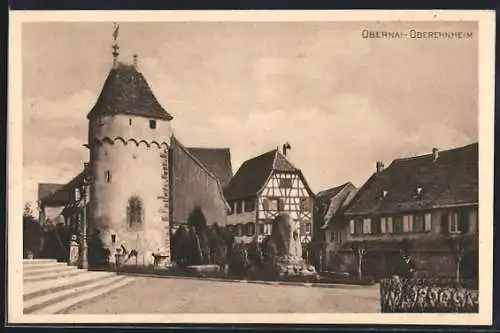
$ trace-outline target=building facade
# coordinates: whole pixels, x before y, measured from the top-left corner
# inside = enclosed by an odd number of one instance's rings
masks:
[[[136,56],[131,64],[119,61],[116,46],[112,67],[95,104],[88,115],[88,141],[90,180],[87,202],[87,234],[89,242],[94,242],[98,239],[104,248],[109,250],[111,259],[119,248],[123,248],[141,258],[135,261],[147,265],[154,262],[153,254],[160,253],[170,260],[170,239],[172,233],[178,225],[186,223],[191,210],[200,209],[206,216],[207,222],[225,224],[229,207],[223,195],[223,185],[228,182],[232,174],[229,148],[186,148],[172,134],[171,122],[174,118],[159,103],[139,68]],[[64,208],[62,212],[70,225],[83,225],[83,211],[81,191],[82,185],[82,173],[72,180],[44,199],[44,202],[58,201]]]
[[[383,163],[378,162],[376,171],[357,193],[345,213],[349,221],[346,227],[346,237],[337,254],[338,268],[342,270],[349,266],[349,248],[353,242],[362,242],[368,247],[364,270],[367,275],[380,276],[391,274],[400,257],[400,250],[408,250],[414,259],[419,273],[425,276],[454,276],[456,267],[453,252],[447,243],[450,239],[467,236],[474,240],[478,232],[478,143],[440,152],[434,148],[431,154],[394,160],[385,170]],[[464,270],[463,276],[477,277],[477,240],[468,246],[462,266]],[[408,244],[406,249],[401,248],[402,244]]]
[[[288,214],[293,222],[292,231],[297,231],[302,243],[310,242],[313,235],[313,199],[314,195],[301,171],[286,159],[286,149],[284,153],[276,149],[244,162],[229,183],[224,192],[227,200],[231,208],[227,218],[227,223],[238,241],[247,243],[253,241],[262,242],[265,237],[271,234],[272,222],[278,215],[284,213]]]
[[[322,191],[317,193],[314,201],[315,211],[315,219],[316,235],[315,240],[321,250],[321,261],[320,266],[322,270],[327,270],[334,269],[336,265],[334,261],[336,251],[338,251],[340,247],[347,238],[348,228],[348,219],[344,213],[349,204],[356,193],[357,189],[350,181],[345,184]]]

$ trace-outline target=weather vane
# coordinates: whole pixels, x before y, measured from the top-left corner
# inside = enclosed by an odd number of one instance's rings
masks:
[[[112,52],[113,58],[113,64],[115,67],[119,54],[119,46],[117,42],[117,40],[119,33],[119,25],[116,23],[114,23],[113,39],[114,41],[112,48],[113,48],[113,54]]]

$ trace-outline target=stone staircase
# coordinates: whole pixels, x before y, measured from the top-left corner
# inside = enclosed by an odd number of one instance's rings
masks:
[[[65,263],[60,263],[55,260],[49,259],[25,259],[23,262],[23,310],[25,314],[56,314],[63,313],[70,308],[76,305],[89,301],[125,286],[135,279],[132,277],[120,276],[114,273],[110,272],[89,271],[70,266]]]

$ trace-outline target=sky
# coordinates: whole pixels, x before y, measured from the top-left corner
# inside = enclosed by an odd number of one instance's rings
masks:
[[[184,145],[194,147],[227,147],[231,149],[233,172],[245,160],[273,149],[287,141],[293,146],[288,153],[289,160],[302,170],[314,193],[349,181],[360,187],[375,170],[376,162],[380,160],[387,166],[393,159],[430,153],[433,147],[445,150],[478,141],[478,64],[477,25],[471,22],[442,23],[366,22],[128,22],[120,24],[120,61],[132,62],[132,54],[137,53],[139,67],[160,103],[173,116],[172,129]],[[23,23],[22,41],[23,135],[23,191],[25,203],[37,200],[37,185],[42,182],[65,183],[78,173],[88,158],[86,144],[88,123],[86,116],[93,106],[111,67],[113,23]],[[369,39],[361,37],[363,29],[393,31],[423,30],[473,32],[473,39],[416,40],[411,38],[395,39]]]

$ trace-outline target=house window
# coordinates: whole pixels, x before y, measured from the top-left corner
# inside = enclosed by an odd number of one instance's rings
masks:
[[[303,211],[309,211],[311,210],[312,202],[311,198],[307,197],[305,197],[300,199],[300,210]]]
[[[381,229],[381,219],[378,217],[371,219],[371,233],[377,235],[381,234],[382,230]]]
[[[272,231],[272,224],[270,223],[264,223],[263,226],[263,235],[270,235]]]
[[[241,214],[242,212],[242,202],[240,201],[236,201],[236,214]]]
[[[81,200],[80,199],[80,192],[79,188],[75,188],[74,191],[75,201]]]
[[[330,241],[334,243],[342,243],[343,241],[343,235],[341,231],[339,230],[335,230],[330,233]]]
[[[278,209],[280,212],[285,210],[285,204],[283,200],[284,199],[278,199]]]
[[[454,212],[450,214],[449,213],[450,218],[449,223],[449,233],[464,233],[468,231],[469,219],[468,212],[464,210],[459,210],[461,211]]]
[[[255,233],[255,224],[252,222],[246,224],[246,235],[249,236],[253,236]]]
[[[129,200],[127,208],[128,222],[130,227],[137,227],[141,225],[143,221],[143,215],[144,213],[143,208],[143,204],[141,199],[137,197],[133,197],[129,199]]]
[[[265,224],[261,223],[259,223],[259,235],[264,235],[265,233]]]
[[[269,209],[270,210],[274,210],[274,211],[278,210],[278,200],[276,199],[269,199],[268,203]]]
[[[156,129],[156,120],[149,120],[149,125],[150,129]]]
[[[311,233],[312,225],[310,222],[306,222],[305,225],[305,230],[306,234],[310,234]]]
[[[393,233],[403,233],[404,230],[403,225],[403,216],[399,215],[398,216],[394,216],[392,220],[393,224]]]
[[[290,178],[281,178],[283,179],[279,179],[279,187],[282,188],[292,188],[292,179]]]
[[[242,224],[238,224],[236,227],[236,234],[239,238],[240,237],[243,235],[243,228]]]
[[[112,182],[111,181],[111,172],[112,171],[109,170],[105,171],[105,181],[108,183]]]
[[[129,125],[132,125],[132,120],[133,119],[129,118]]]
[[[357,235],[362,235],[363,233],[363,219],[359,218],[354,221],[354,234]]]
[[[413,231],[416,232],[423,232],[425,227],[425,215],[423,214],[417,214],[413,215]]]
[[[255,207],[255,201],[252,199],[247,199],[249,200],[245,200],[245,212],[250,212],[254,211]]]

